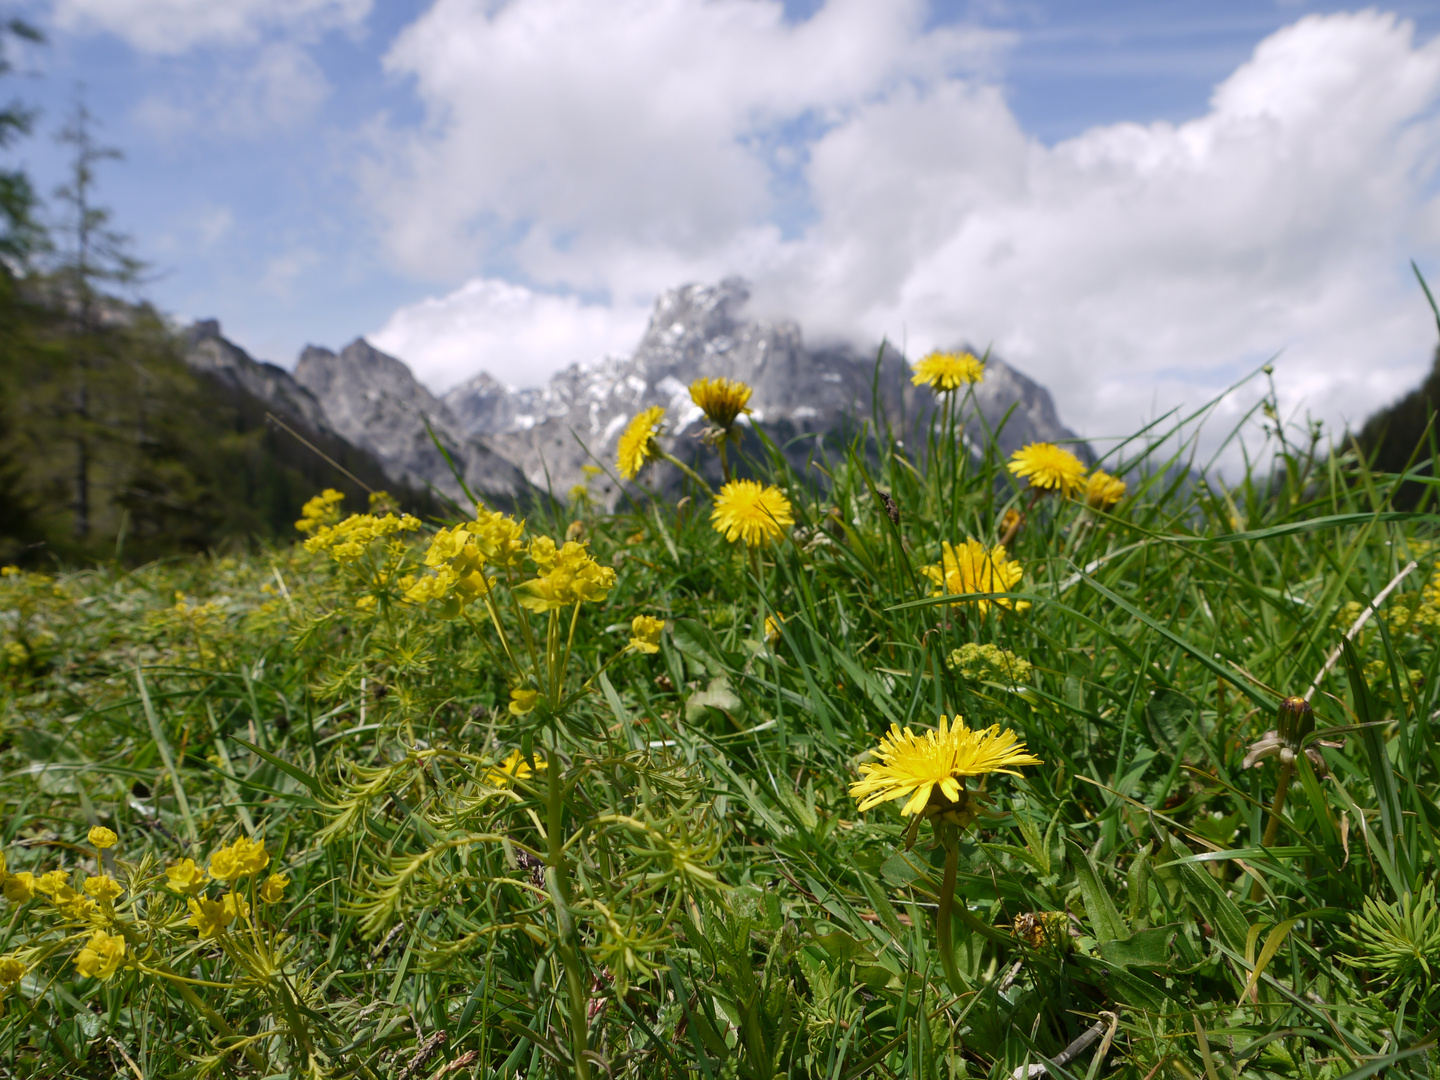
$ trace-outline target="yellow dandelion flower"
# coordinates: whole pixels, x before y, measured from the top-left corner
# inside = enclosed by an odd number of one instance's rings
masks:
[[[647,654],[653,654],[659,651],[661,634],[664,628],[664,620],[646,615],[638,615],[632,620],[631,629],[632,633],[627,648]]]
[[[1125,481],[1106,473],[1102,470],[1096,469],[1088,477],[1085,488],[1085,499],[1088,507],[1104,510],[1116,505],[1125,495],[1127,486]]]
[[[490,769],[486,775],[485,782],[497,787],[506,787],[515,780],[524,780],[533,775],[531,767],[519,749],[512,749],[505,759],[498,765]],[[544,770],[547,766],[545,760],[536,760],[536,770]]]
[[[98,849],[107,849],[114,846],[118,841],[118,835],[108,828],[98,825],[89,829],[88,834],[89,842]]]
[[[26,964],[17,957],[10,955],[0,956],[0,984],[12,989],[19,984],[28,971]]]
[[[32,872],[23,871],[13,874],[5,875],[3,886],[3,893],[6,900],[12,903],[24,903],[32,900],[36,893],[36,879]]]
[[[76,956],[74,962],[81,975],[106,981],[114,975],[125,958],[126,944],[123,936],[98,929]]]
[[[270,875],[258,890],[257,894],[260,901],[267,904],[278,903],[283,897],[284,890],[291,881],[283,872]]]
[[[791,503],[777,486],[763,486],[755,480],[735,480],[724,485],[716,499],[711,518],[714,528],[729,541],[743,540],[749,546],[780,539],[794,522]]]
[[[934,585],[932,596],[1007,592],[1020,582],[1023,572],[1021,564],[1010,560],[1005,548],[999,545],[988,549],[973,538],[960,545],[942,543],[942,557],[939,563],[922,567],[921,571]],[[982,615],[987,613],[992,603],[1018,611],[1026,610],[1032,605],[1027,601],[1015,601],[1000,597],[991,599],[982,598],[957,602],[974,603]]]
[[[123,891],[118,882],[107,874],[99,874],[86,879],[84,886],[85,891],[89,896],[104,902],[112,902],[120,896]]]
[[[786,620],[780,612],[776,612],[772,615],[766,617],[764,625],[764,633],[767,643],[773,647],[781,641],[781,624]]]
[[[916,736],[909,727],[903,729],[893,724],[872,753],[879,761],[858,766],[862,778],[850,785],[849,794],[858,800],[858,809],[863,812],[888,801],[906,800],[901,816],[919,814],[932,804],[932,795],[937,788],[943,799],[934,806],[940,812],[961,801],[965,778],[999,772],[1014,775],[1016,766],[1042,764],[1041,760],[1030,754],[1014,732],[995,725],[982,731],[972,731],[957,714],[951,727],[947,716],[940,716],[938,729]]]
[[[749,414],[748,402],[754,390],[745,383],[725,377],[695,379],[689,389],[692,400],[716,427],[728,431],[742,413]]]
[[[950,393],[963,385],[979,383],[983,380],[985,364],[969,352],[957,354],[936,351],[916,363],[912,377],[912,386],[929,385],[937,393]]]
[[[617,469],[623,478],[631,480],[637,476],[640,470],[659,450],[656,440],[665,412],[663,407],[653,406],[638,413],[629,423],[620,437],[617,449]]]
[[[190,858],[186,858],[166,868],[167,885],[172,891],[182,894],[194,894],[204,887],[207,875],[205,871]]]
[[[539,696],[539,691],[534,689],[520,687],[510,690],[510,700],[508,708],[510,713],[516,716],[523,716],[534,710],[538,702]]]
[[[1050,443],[1032,443],[1011,455],[1010,470],[1017,477],[1028,478],[1031,486],[1041,490],[1055,490],[1065,497],[1084,484],[1086,469],[1082,462],[1071,452]]]

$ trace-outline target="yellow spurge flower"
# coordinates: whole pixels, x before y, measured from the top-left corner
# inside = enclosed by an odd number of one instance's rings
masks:
[[[219,881],[227,882],[233,879],[257,873],[269,864],[270,858],[262,843],[242,836],[236,839],[230,846],[218,849],[212,854],[209,870],[210,876]]]
[[[952,353],[935,351],[924,358],[915,365],[912,377],[912,386],[928,385],[937,393],[951,392],[963,385],[979,383],[983,380],[984,364],[970,352]]]
[[[63,885],[57,889],[51,898],[51,901],[59,913],[65,918],[78,921],[87,920],[98,909],[95,901],[83,895],[68,885]]]
[[[295,523],[296,530],[309,536],[325,525],[331,525],[339,520],[339,504],[345,499],[342,493],[333,489],[327,489],[307,501],[302,508],[302,518]]]
[[[190,913],[187,919],[187,924],[197,930],[200,937],[204,939],[216,938],[235,918],[233,906],[228,907],[223,902],[202,896],[190,898],[186,903]]]
[[[519,749],[512,749],[505,759],[498,765],[489,770],[485,779],[486,783],[496,787],[506,787],[516,779],[527,779],[534,773]],[[535,765],[537,770],[545,770],[546,762],[542,759],[537,759]]]
[[[1071,452],[1050,443],[1033,443],[1011,454],[1009,469],[1017,477],[1028,479],[1033,489],[1058,491],[1062,496],[1068,496],[1084,483],[1086,470],[1084,464]]]
[[[122,894],[123,889],[115,879],[106,874],[99,874],[86,879],[84,886],[85,892],[91,897],[104,902],[112,902]]]
[[[1118,503],[1125,495],[1127,486],[1126,482],[1101,470],[1095,469],[1086,480],[1085,499],[1088,507],[1103,510],[1108,509]]]
[[[17,565],[7,565],[0,568],[0,578],[20,575],[21,571]]]
[[[61,888],[65,888],[69,877],[69,871],[57,869],[41,875],[34,880],[34,891],[52,898]]]
[[[729,432],[739,415],[751,413],[748,402],[753,392],[752,388],[743,382],[725,377],[695,379],[689,389],[692,400],[716,427]]]
[[[663,407],[653,406],[638,413],[628,424],[620,437],[617,448],[617,470],[626,480],[633,480],[645,464],[658,453],[659,447],[656,441],[665,412]]]
[[[224,895],[221,901],[223,908],[228,916],[227,923],[233,921],[238,918],[243,919],[248,917],[250,913],[250,905],[239,892],[232,891]]]
[[[257,895],[260,901],[267,904],[277,903],[282,899],[284,891],[290,882],[288,876],[282,873],[277,873],[270,875],[257,891]]]
[[[98,929],[75,957],[74,963],[81,975],[106,981],[114,975],[124,960],[126,953],[126,943],[122,935],[109,933]]]
[[[959,545],[942,542],[942,557],[939,563],[921,567],[921,571],[933,584],[932,596],[1006,592],[1018,584],[1023,574],[1022,565],[1010,560],[1004,546],[988,548],[972,538]],[[993,599],[981,598],[956,602],[975,604],[983,616],[992,603],[1018,611],[1026,610],[1032,605],[1027,601],[1015,601],[1002,597]]]
[[[381,516],[366,514],[356,514],[335,525],[321,525],[312,537],[303,542],[305,549],[310,552],[329,551],[333,558],[342,563],[354,562],[363,556],[371,542],[397,533],[419,530],[422,522],[408,513],[398,517],[391,512]]]
[[[743,540],[748,546],[758,546],[763,542],[777,540],[784,536],[786,529],[794,524],[791,503],[777,486],[764,486],[753,480],[734,480],[724,485],[717,497],[711,517],[713,527],[729,541]]]
[[[983,731],[972,731],[957,714],[952,727],[944,714],[939,719],[939,728],[917,736],[909,729],[893,724],[872,754],[879,762],[859,765],[861,779],[851,784],[849,794],[858,800],[858,809],[863,812],[888,801],[906,800],[901,816],[909,816],[926,811],[942,814],[961,801],[965,778],[999,772],[1015,775],[1015,766],[1042,764],[1041,760],[1030,753],[1014,732],[995,725]],[[931,798],[938,790],[939,800]]]
[[[373,595],[365,595],[358,598],[355,602],[356,609],[365,612],[373,611],[376,607],[377,603],[377,598]]]
[[[7,874],[4,879],[3,892],[6,900],[12,903],[24,903],[32,900],[36,893],[36,880],[34,875],[26,870],[13,874]]]
[[[632,635],[627,648],[646,654],[653,654],[658,652],[660,648],[659,642],[664,628],[664,620],[646,615],[638,615],[633,618],[631,626]]]
[[[527,609],[539,612],[554,610],[583,602],[597,602],[604,599],[615,583],[616,574],[613,568],[600,566],[589,553],[584,543],[569,541],[557,552],[550,570],[541,576],[522,583],[516,588],[518,602]]]
[[[21,982],[28,970],[26,964],[17,957],[10,955],[0,956],[0,984],[12,989]]]
[[[557,562],[560,550],[550,536],[537,536],[531,540],[528,550],[528,554],[540,574],[546,574],[553,570]]]
[[[88,834],[89,842],[98,849],[107,849],[114,846],[118,841],[118,835],[107,827],[97,825],[89,829]]]
[[[510,690],[510,699],[508,709],[511,714],[517,716],[523,716],[533,711],[539,701],[539,691],[531,688],[518,687]]]
[[[166,868],[167,886],[176,893],[193,895],[203,889],[207,876],[205,871],[190,858],[186,858]]]

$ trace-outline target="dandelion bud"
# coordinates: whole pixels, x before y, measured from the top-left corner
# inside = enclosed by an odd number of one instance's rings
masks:
[[[1313,732],[1315,726],[1313,712],[1309,702],[1304,698],[1292,696],[1283,700],[1278,709],[1277,720],[1277,732],[1281,742],[1291,747],[1298,747],[1305,738]]]

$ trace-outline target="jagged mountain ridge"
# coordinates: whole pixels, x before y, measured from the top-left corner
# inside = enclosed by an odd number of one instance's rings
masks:
[[[714,285],[688,285],[663,292],[635,353],[567,367],[541,388],[513,389],[483,371],[438,398],[420,384],[405,364],[359,338],[338,352],[309,345],[301,356],[293,377],[272,365],[239,366],[253,391],[287,410],[319,411],[330,430],[376,457],[396,480],[431,485],[458,500],[460,489],[425,425],[438,436],[477,495],[509,505],[548,490],[560,496],[585,479],[581,466],[591,462],[612,468],[620,432],[638,410],[657,404],[667,408],[667,450],[719,474],[713,455],[699,453],[698,436],[705,422],[687,394],[691,381],[702,376],[729,376],[753,386],[749,423],[760,426],[801,467],[818,442],[853,430],[872,414],[877,390],[883,416],[901,433],[924,423],[936,400],[928,390],[911,386],[909,362],[895,349],[862,350],[845,344],[807,347],[795,322],[747,319],[742,312],[749,293],[743,280],[729,279]],[[991,358],[972,405],[992,429],[1005,422],[997,440],[1005,454],[1031,441],[1072,441],[1076,436],[1060,422],[1048,391],[1000,360]],[[651,478],[662,490],[679,484],[678,471],[664,467]],[[612,484],[595,493],[612,506],[621,494]],[[215,366],[217,347],[211,347],[191,362]]]
[[[469,433],[488,436],[498,450],[521,466],[532,483],[562,492],[581,478],[580,467],[593,457],[603,464],[613,463],[616,442],[626,422],[639,410],[656,404],[666,408],[670,431],[667,448],[681,458],[705,425],[699,409],[689,400],[688,387],[696,377],[725,375],[753,386],[751,422],[763,426],[778,445],[804,434],[824,436],[840,431],[871,415],[875,391],[890,424],[903,429],[905,416],[923,423],[935,401],[931,392],[911,386],[909,364],[897,350],[862,350],[848,344],[806,348],[800,327],[791,321],[748,320],[742,314],[749,293],[743,281],[729,278],[716,285],[688,285],[662,293],[636,352],[629,358],[609,357],[597,363],[571,365],[540,389],[510,390],[484,372],[448,391],[442,399]],[[975,405],[993,428],[1015,407],[998,438],[1005,454],[1033,440],[1058,441],[1076,437],[1060,423],[1048,391],[1003,362],[991,359],[985,381],[975,388]],[[811,452],[808,440],[792,446],[797,465]]]

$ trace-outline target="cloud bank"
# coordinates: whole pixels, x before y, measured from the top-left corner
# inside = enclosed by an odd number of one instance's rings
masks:
[[[1028,136],[1004,100],[1004,38],[927,22],[924,4],[832,0],[806,21],[791,23],[772,0],[629,0],[614,6],[571,0],[521,0],[489,5],[441,0],[398,38],[386,61],[393,74],[411,80],[428,119],[420,131],[382,130],[364,182],[391,255],[412,274],[478,277],[455,294],[398,312],[381,335],[442,385],[487,367],[506,380],[535,383],[561,358],[596,356],[633,330],[635,310],[667,286],[740,272],[757,284],[757,308],[798,318],[811,336],[903,339],[910,354],[963,341],[990,346],[1054,389],[1065,419],[1091,434],[1129,431],[1158,408],[1203,397],[1274,354],[1281,392],[1334,424],[1359,418],[1417,381],[1434,344],[1434,325],[1409,274],[1410,257],[1439,271],[1440,43],[1417,44],[1410,24],[1376,11],[1303,19],[1269,37],[1215,90],[1207,112],[1184,124],[1108,124],[1049,147]],[[499,255],[534,287],[518,305],[479,272]],[[610,296],[610,307],[544,298],[545,289]]]

